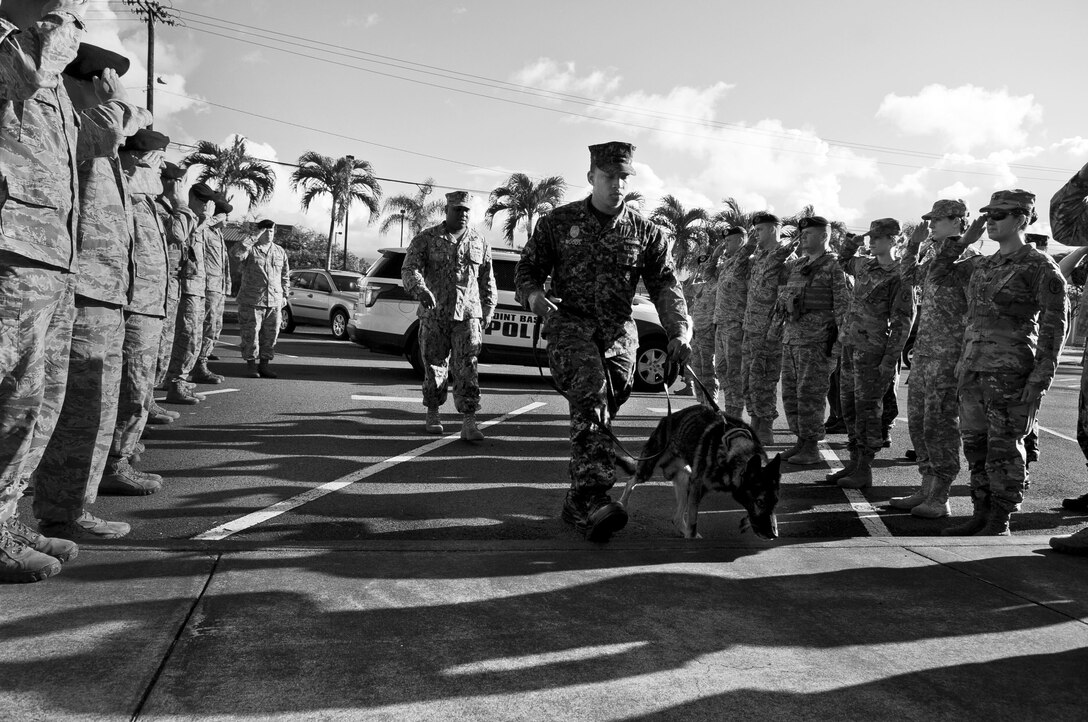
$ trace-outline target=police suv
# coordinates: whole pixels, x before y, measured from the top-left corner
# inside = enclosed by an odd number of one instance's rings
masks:
[[[403,290],[401,271],[407,248],[387,248],[369,270],[362,282],[360,297],[351,312],[347,324],[347,336],[353,341],[375,352],[404,356],[421,376],[423,368],[418,338],[419,319],[416,314],[419,303]],[[533,349],[535,315],[522,309],[515,301],[515,268],[520,256],[519,251],[492,248],[492,263],[498,289],[497,304],[490,327],[484,329],[483,347],[479,360],[483,363],[535,366],[537,362]],[[667,340],[655,307],[648,297],[636,294],[632,312],[639,338],[634,387],[641,391],[663,391]],[[542,365],[547,366],[547,356],[542,350],[547,342],[540,338],[537,355]]]

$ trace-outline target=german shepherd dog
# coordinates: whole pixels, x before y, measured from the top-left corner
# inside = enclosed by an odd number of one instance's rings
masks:
[[[778,454],[768,463],[766,453],[750,426],[740,420],[703,405],[695,405],[669,415],[660,422],[649,438],[620,499],[626,507],[633,488],[638,484],[649,480],[659,467],[667,480],[673,482],[678,507],[672,522],[684,538],[700,538],[696,531],[698,507],[704,495],[710,490],[729,491],[747,512],[740,529],[750,526],[761,539],[777,538],[777,524],[774,512],[779,496],[781,459]]]

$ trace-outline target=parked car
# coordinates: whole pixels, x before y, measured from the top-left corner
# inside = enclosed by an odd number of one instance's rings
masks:
[[[312,268],[290,271],[290,290],[281,321],[281,332],[292,333],[297,325],[329,325],[335,338],[343,340],[348,338],[347,325],[352,309],[359,298],[363,275],[358,272]]]
[[[423,372],[418,336],[417,302],[404,291],[400,273],[406,252],[404,248],[381,249],[381,257],[372,265],[362,282],[362,292],[347,322],[347,335],[351,340],[376,352],[404,356],[420,376]],[[507,249],[492,249],[493,266],[498,289],[498,302],[490,327],[484,330],[484,342],[479,361],[489,363],[536,366],[538,357],[541,364],[546,365],[545,341],[540,338],[537,355],[533,351],[533,330],[535,315],[522,309],[515,299],[515,268],[521,253]],[[661,391],[664,387],[667,336],[659,321],[656,309],[648,297],[635,296],[633,314],[639,337],[634,386],[639,391]]]

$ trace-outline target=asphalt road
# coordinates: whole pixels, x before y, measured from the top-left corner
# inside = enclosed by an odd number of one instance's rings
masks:
[[[567,478],[567,407],[533,367],[481,366],[486,441],[472,445],[458,440],[459,418],[448,401],[446,437],[424,434],[419,384],[405,359],[371,353],[349,342],[335,341],[326,329],[302,327],[280,339],[276,380],[243,378],[236,325],[227,324],[213,369],[227,377],[199,406],[174,406],[183,416],[171,426],[150,427],[140,468],[165,476],[164,490],[144,498],[100,497],[91,510],[100,517],[132,523],[132,539],[234,539],[273,544],[338,540],[436,540],[467,543],[484,540],[571,540],[575,536],[558,517]],[[863,494],[817,483],[832,465],[800,469],[786,465],[778,514],[780,532],[784,537],[825,538],[937,535],[948,520],[925,521],[886,507],[887,498],[909,493],[918,482],[917,471],[901,454],[910,445],[904,420],[893,429],[893,445],[875,462],[877,483]],[[1061,498],[1088,492],[1084,458],[1074,440],[1080,349],[1068,353],[1041,411],[1043,459],[1032,467],[1032,483],[1023,512],[1014,518],[1014,534],[1070,533],[1088,522],[1088,517],[1061,511]],[[674,503],[671,487],[659,479],[634,491],[625,539],[651,541],[675,536],[670,523]],[[636,452],[666,409],[664,394],[635,394],[621,411],[616,433]],[[744,513],[730,497],[712,494],[702,505],[699,528],[703,537],[719,539],[752,534],[739,528]],[[969,514],[965,470],[954,488],[953,515]],[[845,435],[828,436],[826,448],[844,458]],[[674,408],[694,403],[693,399],[673,397]],[[899,391],[901,414],[905,414],[906,384]],[[780,418],[775,432],[785,441],[784,421]]]

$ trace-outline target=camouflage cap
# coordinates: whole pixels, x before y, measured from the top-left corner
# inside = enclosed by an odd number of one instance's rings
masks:
[[[613,141],[589,146],[592,166],[607,172],[622,172],[632,175],[636,174],[632,164],[635,146],[625,142]]]
[[[456,207],[471,208],[472,195],[466,191],[452,191],[445,194],[446,202],[447,207]]]
[[[185,177],[186,171],[185,169],[170,161],[166,161],[161,168],[160,175],[164,180],[179,180]]]
[[[779,226],[781,222],[777,216],[771,213],[765,211],[754,213],[751,220],[751,224],[753,226],[764,223],[772,223]]]
[[[255,226],[259,229],[266,229],[275,227],[276,223],[270,219],[261,219]]]
[[[220,193],[216,193],[215,197],[212,199],[215,204],[215,214],[228,214],[233,211],[233,206],[227,201],[226,196]]]
[[[999,210],[1022,211],[1029,214],[1034,210],[1035,200],[1034,194],[1022,189],[996,191],[992,194],[989,204],[980,209],[982,213]]]
[[[112,68],[120,77],[128,71],[130,64],[129,59],[118,53],[87,43],[80,43],[76,56],[64,69],[63,73],[78,80],[89,81],[96,77],[100,76],[105,69]]]
[[[171,139],[164,134],[154,130],[146,128],[141,128],[126,139],[120,150],[139,153],[157,150],[165,150]]]
[[[828,227],[830,224],[828,220],[821,216],[810,216],[800,219],[798,225],[798,229],[803,230],[810,227]]]
[[[199,182],[192,185],[189,190],[189,193],[199,200],[203,202],[213,201],[217,199],[218,193],[204,182]]]
[[[901,232],[901,225],[895,218],[883,218],[872,221],[867,235],[871,238],[880,237],[891,237],[898,236]]]
[[[942,199],[934,202],[933,206],[930,212],[922,215],[922,219],[927,220],[933,220],[938,218],[949,217],[966,218],[969,214],[967,207],[963,200],[957,199]]]

